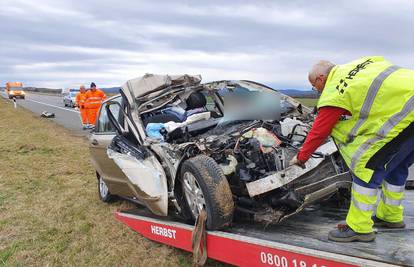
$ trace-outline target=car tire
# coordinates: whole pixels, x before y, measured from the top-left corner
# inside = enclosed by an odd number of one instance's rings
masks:
[[[234,209],[234,202],[229,184],[219,165],[210,157],[203,155],[199,155],[185,161],[182,166],[180,173],[180,183],[181,191],[179,202],[182,209],[182,213],[185,218],[194,221],[201,210],[201,207],[205,209],[207,216],[206,228],[210,230],[215,230],[227,226],[232,222]],[[193,184],[190,180],[194,180]],[[189,193],[193,190],[193,194]]]
[[[114,196],[110,193],[109,189],[104,181],[100,175],[98,175],[98,193],[100,200],[106,203],[111,202],[114,198]]]

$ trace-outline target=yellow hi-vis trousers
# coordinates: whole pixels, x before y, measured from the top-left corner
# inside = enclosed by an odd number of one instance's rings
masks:
[[[410,138],[398,147],[393,149],[395,153],[388,156],[375,170],[371,179],[368,184],[355,176],[353,177],[352,198],[349,211],[346,220],[346,222],[350,228],[359,233],[369,233],[373,231],[372,227],[373,225],[372,217],[376,208],[376,217],[384,221],[392,223],[402,222],[404,209],[402,203],[404,195],[405,184],[408,176],[408,169],[414,162],[414,137],[410,134]],[[376,200],[379,196],[379,201]]]
[[[377,201],[379,190],[378,188],[372,188],[364,187],[354,182],[352,186],[352,195],[350,207],[346,220],[347,225],[356,232],[361,233],[371,233],[373,230],[373,223],[372,219]],[[404,192],[404,185],[400,186],[393,185],[384,180],[382,186],[379,203],[376,210],[376,216],[380,219],[389,222],[399,222],[403,221],[403,208],[402,203]]]

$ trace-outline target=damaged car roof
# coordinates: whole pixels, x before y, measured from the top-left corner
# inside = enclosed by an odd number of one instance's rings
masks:
[[[150,94],[166,88],[172,86],[192,86],[200,84],[201,80],[202,80],[201,75],[190,75],[186,74],[178,75],[165,75],[149,74],[145,74],[144,76],[132,79],[127,81],[122,87],[122,89],[126,94],[130,101],[135,98]]]

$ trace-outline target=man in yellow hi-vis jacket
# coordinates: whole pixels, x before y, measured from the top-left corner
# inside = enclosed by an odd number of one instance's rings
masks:
[[[296,157],[291,160],[290,164],[303,165],[309,155],[331,134],[341,154],[353,175],[352,196],[350,207],[346,220],[346,225],[339,225],[337,230],[329,232],[329,240],[342,242],[359,241],[372,241],[376,238],[373,229],[373,225],[379,227],[404,228],[402,199],[409,166],[414,163],[414,71],[396,66],[387,61],[382,56],[365,57],[343,65],[335,65],[328,61],[321,61],[315,65],[310,72],[308,77],[312,86],[321,93],[317,107],[319,112],[314,124],[303,146]],[[374,216],[375,207],[380,186],[382,187],[380,200]],[[320,125],[331,125],[329,130],[322,133]]]

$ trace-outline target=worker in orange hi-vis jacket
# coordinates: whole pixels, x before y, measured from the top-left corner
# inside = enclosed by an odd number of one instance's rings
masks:
[[[83,129],[85,129],[89,126],[88,110],[86,107],[86,93],[87,93],[86,89],[84,85],[81,85],[80,87],[80,91],[76,96],[76,106],[79,108],[80,112]]]
[[[87,91],[85,100],[86,106],[88,110],[88,117],[89,123],[93,126],[95,125],[98,112],[102,103],[106,97],[105,93],[101,90],[97,89],[96,84],[92,81],[89,92]]]

